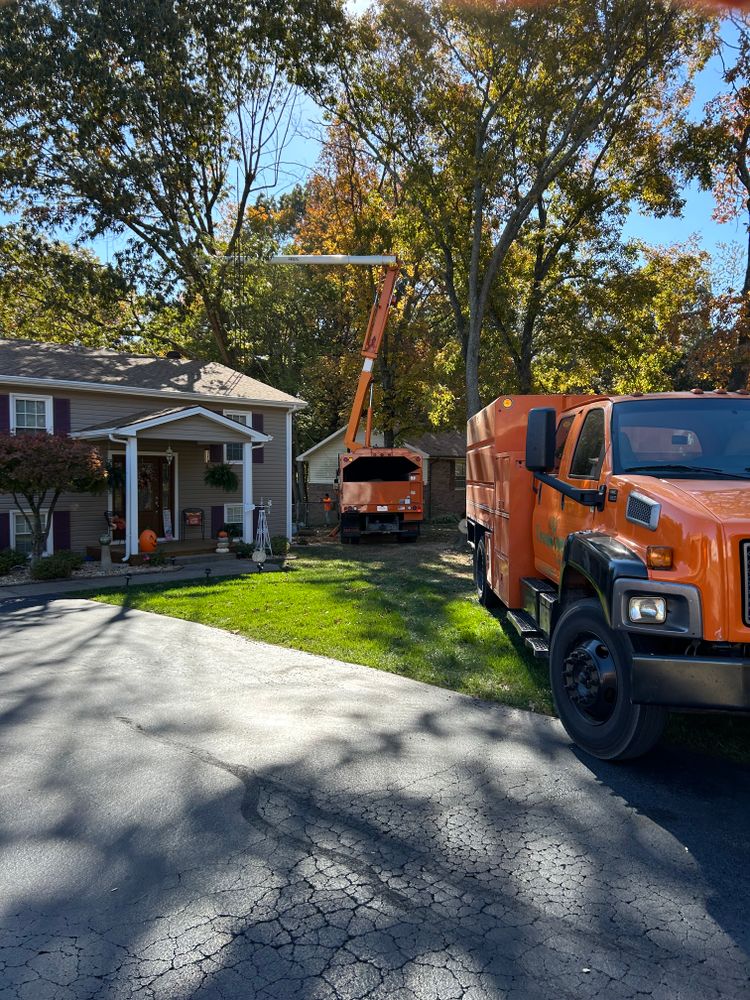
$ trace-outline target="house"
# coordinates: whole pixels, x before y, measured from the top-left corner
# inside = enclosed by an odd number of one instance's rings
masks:
[[[301,400],[218,363],[189,360],[174,352],[166,357],[141,356],[48,343],[0,339],[0,432],[23,433],[42,431],[68,434],[95,444],[112,467],[110,495],[62,495],[54,511],[47,552],[65,549],[81,551],[94,544],[107,526],[105,515],[115,513],[114,543],[124,546],[123,559],[138,551],[138,533],[150,527],[161,540],[214,538],[225,525],[233,525],[246,538],[252,537],[260,498],[271,501],[268,517],[271,534],[292,535],[292,421],[295,411],[307,405]],[[0,494],[0,547],[29,548],[28,527],[9,496]],[[238,489],[228,494],[203,482],[207,466],[225,461],[237,472]]]
[[[449,516],[460,518],[465,514],[466,438],[465,431],[450,431],[441,433],[427,433],[403,442],[401,446],[412,449],[422,456],[425,482],[424,493],[425,516],[427,520]],[[307,524],[318,525],[323,523],[323,497],[326,492],[333,494],[338,466],[338,455],[345,451],[344,439],[346,428],[341,428],[296,457],[296,461],[302,465],[307,498]],[[383,434],[375,430],[372,435],[373,447],[383,446]],[[363,441],[363,433],[360,429],[356,440]]]

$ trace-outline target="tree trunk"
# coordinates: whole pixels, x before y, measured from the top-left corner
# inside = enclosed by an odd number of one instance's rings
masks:
[[[464,355],[465,366],[467,419],[469,419],[484,407],[479,392],[479,371],[481,320],[472,309],[472,315],[469,322]]]

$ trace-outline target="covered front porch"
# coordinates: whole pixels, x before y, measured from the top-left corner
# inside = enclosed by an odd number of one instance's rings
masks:
[[[129,415],[126,419],[80,430],[73,436],[101,443],[112,471],[109,504],[114,540],[123,546],[121,559],[126,560],[139,552],[139,534],[148,527],[163,542],[190,543],[189,549],[200,544],[205,548],[225,522],[231,522],[248,541],[253,538],[253,514],[255,507],[253,489],[253,453],[272,440],[259,430],[201,406],[189,406]],[[227,445],[232,447],[232,467],[238,482],[238,493],[221,494],[224,504],[215,504],[218,490],[205,486],[203,479],[207,465],[225,463]]]

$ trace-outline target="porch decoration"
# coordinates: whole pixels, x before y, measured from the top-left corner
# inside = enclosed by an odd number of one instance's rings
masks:
[[[218,538],[216,552],[218,554],[229,554],[229,537],[227,531],[220,531],[218,534]]]
[[[146,529],[140,533],[139,540],[139,551],[143,553],[151,553],[156,550],[158,541],[156,533],[150,529]]]
[[[208,467],[205,472],[204,477],[204,482],[208,485],[229,492],[234,492],[238,490],[239,486],[239,482],[236,474],[229,464],[225,463],[220,463]]]
[[[261,569],[263,564],[269,556],[273,556],[270,534],[267,521],[266,508],[270,509],[273,502],[269,499],[265,504],[262,497],[258,508],[258,519],[255,543],[255,547],[252,553],[252,559]]]
[[[103,571],[111,571],[112,566],[111,553],[110,547],[112,539],[109,532],[105,532],[99,536],[100,552],[100,563]]]

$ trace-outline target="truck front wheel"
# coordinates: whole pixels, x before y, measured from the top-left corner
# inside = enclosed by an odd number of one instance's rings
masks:
[[[550,651],[550,678],[554,701],[560,720],[569,735],[582,750],[600,759],[611,760],[637,757],[651,749],[661,736],[667,719],[666,711],[658,707],[632,704],[630,700],[630,682],[632,651],[628,637],[612,630],[606,622],[599,601],[585,598],[573,604],[564,611],[553,634]]]

